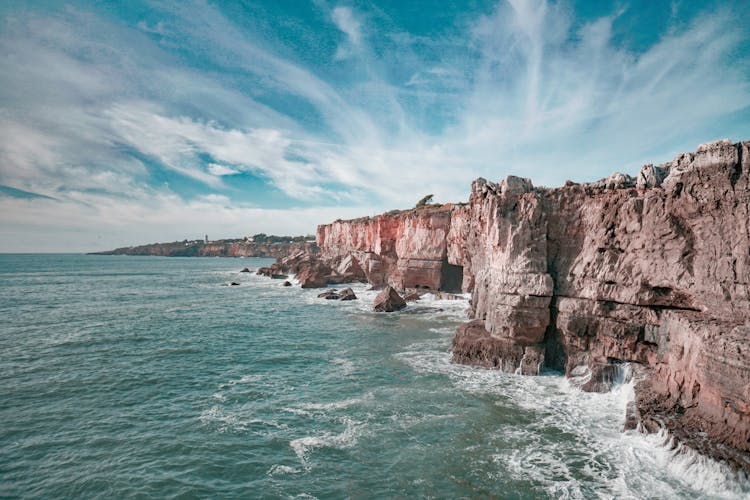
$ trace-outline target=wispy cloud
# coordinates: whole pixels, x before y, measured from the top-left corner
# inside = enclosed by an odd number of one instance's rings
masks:
[[[482,14],[468,13],[440,33],[413,35],[361,6],[320,6],[325,25],[308,37],[331,36],[317,47],[293,47],[287,38],[249,27],[208,3],[155,4],[153,17],[125,22],[73,8],[53,16],[22,9],[3,20],[0,48],[0,185],[53,198],[58,201],[1,196],[0,228],[68,227],[74,232],[123,224],[131,241],[144,241],[168,227],[183,233],[204,210],[213,213],[203,222],[233,233],[247,225],[262,226],[265,232],[283,232],[337,217],[412,204],[427,191],[443,201],[464,199],[473,177],[499,178],[511,173],[527,176],[544,185],[601,177],[616,169],[635,170],[642,161],[659,161],[706,140],[743,133],[750,124],[750,84],[747,55],[748,33],[730,9],[705,12],[680,20],[684,7],[668,9],[669,28],[638,50],[627,48],[616,29],[626,11],[615,5],[604,17],[580,19],[569,4],[539,0],[509,0]],[[257,197],[262,190],[277,190],[291,209],[269,211]],[[243,196],[245,173],[256,179],[256,194]],[[125,213],[137,213],[142,224],[131,223]]]
[[[347,37],[347,42],[338,46],[336,53],[336,59],[343,59],[350,56],[355,49],[361,44],[361,23],[355,19],[353,12],[349,7],[344,7],[340,6],[333,9],[331,16],[334,23]]]

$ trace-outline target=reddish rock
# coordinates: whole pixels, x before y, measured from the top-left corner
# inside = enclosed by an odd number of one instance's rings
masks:
[[[544,348],[537,346],[523,346],[507,338],[493,336],[485,329],[485,323],[481,320],[474,320],[459,327],[453,341],[452,360],[459,363],[498,369],[513,373],[517,372],[526,375],[538,375],[544,363]]]
[[[315,265],[308,265],[303,267],[296,275],[296,278],[302,288],[321,288],[328,285],[328,275],[324,267]]]
[[[468,204],[444,205],[319,226],[317,240],[323,262],[341,263],[349,257],[357,261],[368,281],[376,285],[472,293],[471,315],[481,322],[458,330],[454,344],[454,361],[534,374],[544,365],[560,369],[585,390],[606,391],[616,379],[623,362],[645,367],[631,413],[652,431],[658,421],[691,446],[750,471],[750,307],[750,142],[719,141],[700,146],[695,153],[681,154],[665,165],[645,165],[636,179],[620,173],[589,184],[568,183],[559,189],[535,188],[529,180],[511,176],[497,184],[480,178],[473,183]]]
[[[403,298],[398,293],[395,289],[387,285],[376,297],[374,303],[374,311],[383,312],[393,312],[402,309],[407,305]]]

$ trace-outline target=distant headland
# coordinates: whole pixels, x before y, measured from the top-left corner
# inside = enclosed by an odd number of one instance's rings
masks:
[[[126,255],[149,256],[188,257],[259,257],[280,258],[301,250],[317,254],[318,249],[313,235],[297,236],[279,236],[261,233],[241,238],[231,239],[209,240],[207,236],[201,240],[187,240],[164,243],[153,243],[135,246],[122,247],[113,250],[88,253],[92,255]]]

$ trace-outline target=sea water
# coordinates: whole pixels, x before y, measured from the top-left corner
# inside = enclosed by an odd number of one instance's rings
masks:
[[[465,320],[468,301],[435,300],[429,296],[396,314],[371,313],[374,294],[364,285],[353,286],[360,300],[345,302],[317,299],[318,290],[305,290],[238,270],[270,264],[268,259],[178,258],[65,255],[0,255],[0,497],[110,497],[382,498],[387,497],[608,498],[746,498],[750,493],[748,482],[724,466],[670,444],[667,437],[622,430],[626,404],[632,396],[632,384],[623,383],[607,394],[581,393],[558,374],[529,377],[451,364],[450,344],[456,325]]]

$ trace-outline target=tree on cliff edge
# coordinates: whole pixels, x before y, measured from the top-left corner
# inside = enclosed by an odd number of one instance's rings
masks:
[[[431,203],[434,195],[430,194],[425,196],[416,204],[416,208],[420,208],[425,206]]]

